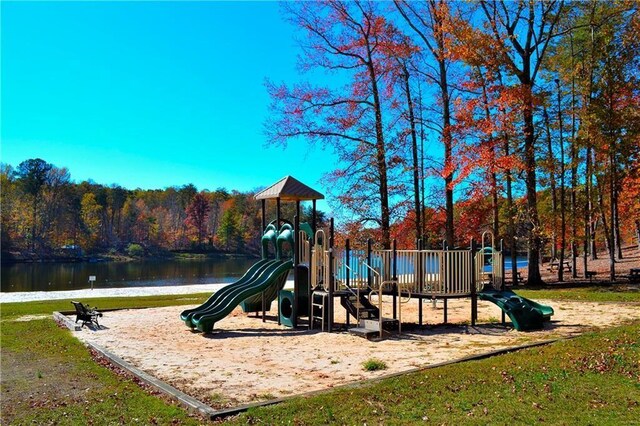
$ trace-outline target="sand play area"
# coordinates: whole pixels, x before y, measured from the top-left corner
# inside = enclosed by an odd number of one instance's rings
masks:
[[[435,308],[427,300],[423,303],[425,323],[432,325],[425,327],[406,327],[403,334],[378,342],[371,342],[345,332],[325,333],[300,329],[294,330],[276,324],[276,302],[265,323],[258,318],[248,316],[237,309],[228,317],[216,324],[214,333],[205,335],[190,331],[179,318],[180,311],[191,306],[184,306],[107,312],[101,320],[102,330],[84,328],[74,333],[79,339],[97,344],[146,372],[215,408],[221,408],[319,390],[472,355],[558,337],[575,335],[594,328],[609,327],[640,317],[640,305],[627,304],[537,301],[554,307],[555,315],[542,331],[519,332],[500,324],[501,310],[488,302],[479,301],[479,325],[470,327],[470,299],[449,300],[448,321],[458,325],[434,325],[443,321],[443,304],[439,301]],[[417,322],[417,300],[403,305],[402,322]],[[371,358],[383,360],[388,366],[387,370],[372,372],[363,371],[362,363]],[[345,313],[336,298],[336,319]],[[385,309],[390,310],[391,304],[387,303]]]

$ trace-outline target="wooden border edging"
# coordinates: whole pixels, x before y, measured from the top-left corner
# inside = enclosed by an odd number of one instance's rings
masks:
[[[188,411],[197,412],[213,420],[217,420],[242,413],[250,409],[278,404],[296,398],[307,398],[341,389],[357,388],[388,379],[450,365],[471,361],[475,361],[522,350],[546,345],[560,341],[574,339],[576,336],[545,340],[468,356],[461,358],[406,370],[352,383],[348,383],[324,389],[259,402],[251,403],[227,409],[217,410],[139,369],[102,347],[83,340],[84,344],[93,349],[106,358],[115,365],[129,372],[150,386],[176,400],[182,405],[186,407]],[[53,317],[56,322],[73,331],[80,331],[82,327],[74,323],[71,319],[59,312],[53,312]]]
[[[190,411],[196,411],[212,419],[216,411],[211,407],[158,379],[139,369],[102,347],[87,341],[81,341],[87,346],[93,349],[108,360],[113,364],[129,372],[145,383],[176,400]],[[53,318],[55,322],[73,331],[82,331],[82,326],[75,323],[66,315],[74,315],[75,311],[63,312],[56,312],[53,312]],[[120,309],[112,309],[111,312]],[[100,312],[108,312],[106,310]]]
[[[578,336],[553,339],[530,343],[514,347],[505,348],[452,360],[401,371],[353,383],[348,383],[329,388],[309,392],[270,400],[266,401],[253,403],[227,409],[214,411],[210,416],[210,420],[217,420],[242,413],[252,408],[255,408],[278,404],[296,398],[307,398],[341,389],[348,389],[361,387],[384,380],[398,377],[440,367],[471,361],[480,360],[492,357],[522,350],[546,345],[560,341],[572,339]]]
[[[99,346],[89,342],[83,342],[119,367],[129,372],[147,384],[173,398],[192,412],[196,411],[212,419],[216,411],[212,408],[198,400],[190,396],[162,381],[135,367],[114,354]]]
[[[73,320],[63,313],[54,311],[53,316],[54,321],[60,325],[69,329],[72,331],[81,331],[82,326],[77,324],[73,322]]]

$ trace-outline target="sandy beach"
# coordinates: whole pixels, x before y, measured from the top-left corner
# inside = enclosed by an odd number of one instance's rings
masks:
[[[127,287],[102,289],[85,289],[61,291],[19,292],[4,292],[0,293],[0,303],[23,302],[49,300],[62,300],[66,299],[73,300],[83,300],[89,298],[114,297],[129,297],[163,295],[175,295],[201,293],[212,293],[229,284],[227,283],[214,283],[210,284],[183,285],[175,286],[157,286],[135,287]],[[287,281],[285,288],[293,288],[293,281]]]
[[[539,301],[552,305],[556,311],[552,321],[543,330],[532,332],[519,332],[498,323],[501,315],[499,308],[487,302],[479,302],[479,325],[469,326],[470,300],[462,299],[449,301],[449,321],[458,325],[434,325],[442,322],[443,306],[439,302],[435,308],[429,303],[424,303],[425,322],[432,326],[416,328],[380,342],[371,342],[345,332],[325,333],[303,329],[294,330],[277,325],[275,307],[265,323],[236,309],[231,315],[216,324],[214,333],[205,335],[193,332],[180,321],[179,314],[185,307],[170,307],[108,312],[101,320],[102,330],[84,329],[74,333],[79,339],[92,342],[103,347],[137,367],[216,408],[223,408],[245,403],[330,388],[335,386],[490,351],[553,338],[572,336],[595,328],[608,327],[640,317],[640,306],[631,304],[564,302]],[[389,366],[385,371],[367,372],[363,370],[362,363],[371,358],[381,359]],[[403,322],[417,322],[417,304],[415,300],[403,306]],[[337,307],[336,313],[344,316],[344,311]],[[385,309],[389,315],[390,303],[385,303]]]

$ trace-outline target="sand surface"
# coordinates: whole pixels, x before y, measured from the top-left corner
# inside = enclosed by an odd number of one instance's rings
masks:
[[[326,333],[278,326],[274,311],[270,312],[266,322],[237,310],[217,324],[214,333],[206,335],[192,332],[179,319],[180,312],[187,307],[171,307],[109,312],[100,320],[103,328],[99,330],[84,329],[75,333],[78,338],[98,344],[139,368],[185,392],[217,408],[329,388],[334,386],[490,351],[557,337],[574,335],[594,328],[614,326],[628,320],[640,318],[640,305],[626,304],[538,301],[554,306],[555,314],[551,323],[547,323],[544,330],[533,332],[519,332],[498,323],[502,313],[496,305],[479,301],[479,326],[468,326],[470,315],[470,299],[449,300],[449,322],[459,325],[441,325],[410,329],[406,326],[403,334],[378,342],[371,342],[346,332]],[[424,321],[429,324],[442,323],[444,305],[439,301],[434,309],[431,302],[424,302]],[[372,357],[382,360],[389,366],[385,371],[367,372],[363,370],[362,363]],[[413,300],[402,307],[403,322],[417,322],[417,301]],[[337,320],[345,311],[336,303]],[[391,310],[391,303],[386,303],[385,310]]]

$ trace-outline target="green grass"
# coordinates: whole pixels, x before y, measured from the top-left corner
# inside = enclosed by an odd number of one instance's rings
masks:
[[[84,298],[80,301],[91,306],[96,306],[100,309],[136,308],[147,307],[156,307],[186,305],[192,305],[204,302],[212,293],[200,293],[188,295],[169,295],[134,297],[126,297]],[[4,303],[0,305],[0,309],[1,317],[3,321],[14,319],[21,316],[27,315],[50,314],[55,311],[73,311],[74,307],[70,302],[70,298],[65,300],[59,300],[26,302]]]
[[[232,420],[230,424],[413,424],[426,422],[430,424],[536,424],[540,423],[561,424],[636,424],[640,415],[640,331],[640,322],[599,333],[590,333],[579,338],[489,359],[452,365],[394,378],[354,388],[345,388],[311,398],[297,398],[280,405],[254,409]]]
[[[27,321],[11,321],[23,315],[48,314],[55,310],[68,310],[73,307],[68,300],[56,301],[1,304],[2,322],[0,329],[2,355],[1,362],[2,406],[0,424],[55,424],[70,425],[85,424],[88,418],[99,424],[200,424],[201,420],[190,417],[183,409],[151,392],[143,389],[134,380],[124,378],[105,366],[95,362],[87,348],[68,331],[59,327],[49,318]],[[182,304],[194,304],[204,300],[204,295],[164,296],[137,298],[87,299],[82,301],[102,308],[164,306]]]
[[[593,287],[586,287],[570,289],[555,289],[525,290],[515,289],[516,293],[522,296],[533,300],[540,299],[566,300],[575,301],[600,302],[640,302],[640,291],[627,290],[622,292],[617,286],[607,287]]]
[[[374,371],[383,370],[387,369],[387,366],[385,362],[381,360],[374,358],[370,358],[362,363],[362,366],[363,370],[368,371]]]
[[[411,424],[424,422],[438,424],[502,424],[506,423],[527,424],[543,422],[555,424],[629,424],[637,422],[640,413],[640,321],[635,323],[543,347],[479,361],[448,366],[352,388],[345,388],[311,398],[296,398],[284,404],[254,410],[229,421],[233,424],[259,423],[264,424],[353,424],[360,423]],[[1,360],[2,402],[1,424],[85,424],[87,419],[99,424],[201,424],[203,419],[191,417],[180,407],[94,360],[87,349],[66,330],[59,328],[50,317],[24,322],[12,320],[25,315],[50,315],[52,311],[72,310],[69,300],[43,302],[9,303],[1,305]],[[517,290],[523,296],[534,299],[575,300],[605,302],[640,302],[640,292],[616,292],[603,288],[596,287],[566,290]],[[191,295],[88,299],[81,301],[103,309],[170,306],[201,303],[209,294]]]

